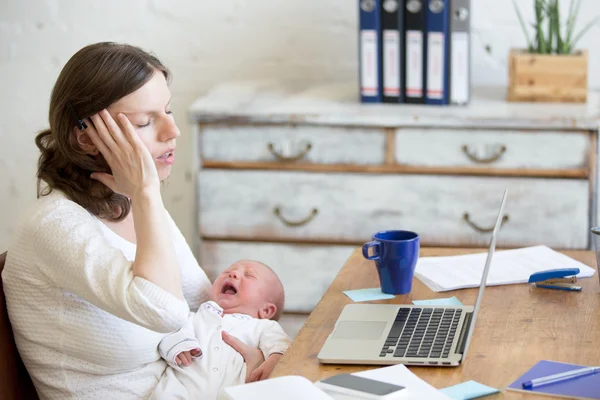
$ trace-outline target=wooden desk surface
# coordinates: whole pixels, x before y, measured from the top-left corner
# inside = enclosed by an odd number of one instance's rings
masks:
[[[484,296],[466,361],[460,367],[410,367],[411,371],[435,387],[442,388],[466,381],[473,380],[497,388],[505,388],[538,361],[544,359],[587,365],[600,365],[600,286],[596,273],[593,277],[579,280],[579,284],[585,287],[581,293],[537,288],[527,284],[497,286],[487,287]],[[345,305],[353,302],[341,291],[351,289],[375,287],[379,285],[376,271],[372,262],[364,259],[358,249],[351,256],[299,332],[290,348],[282,358],[271,376],[300,375],[314,381],[343,372],[354,372],[378,367],[363,365],[320,365],[316,357]],[[433,292],[416,278],[411,293],[388,300],[375,301],[371,303],[412,304],[412,300],[450,297],[455,296],[466,305],[474,305],[478,289],[468,289],[437,293]],[[487,251],[480,249],[421,248],[421,256],[452,255]],[[590,251],[565,251],[564,253],[596,269],[594,253]],[[490,397],[490,399],[532,399],[532,395],[506,391]]]

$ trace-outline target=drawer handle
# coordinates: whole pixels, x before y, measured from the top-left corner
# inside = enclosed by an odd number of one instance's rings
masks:
[[[306,156],[306,155],[312,148],[312,143],[307,143],[304,149],[297,154],[293,156],[286,156],[277,151],[273,143],[268,143],[267,147],[270,152],[280,161],[291,162],[297,161]]]
[[[318,213],[318,208],[313,208],[310,215],[300,220],[296,221],[291,221],[282,216],[281,208],[278,206],[274,208],[273,212],[281,221],[285,225],[291,227],[297,227],[308,224]]]
[[[493,231],[494,227],[489,228],[485,228],[481,227],[471,220],[470,217],[469,213],[464,213],[463,218],[463,220],[469,224],[472,228],[479,232],[484,233],[488,233]],[[502,219],[501,226],[502,227],[505,223],[509,221],[509,217],[508,215],[504,215]]]
[[[476,163],[491,163],[497,161],[505,153],[507,149],[505,145],[501,145],[496,153],[488,157],[483,158],[479,157],[475,154],[470,151],[468,145],[463,145],[462,148],[463,153],[472,161]]]

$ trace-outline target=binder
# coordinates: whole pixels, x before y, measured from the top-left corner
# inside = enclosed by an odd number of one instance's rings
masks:
[[[470,101],[471,93],[470,58],[471,58],[470,29],[470,0],[452,0],[451,11],[450,29],[451,33],[450,46],[450,104],[466,104]]]
[[[404,80],[405,87],[404,91],[404,99],[406,103],[414,103],[421,104],[425,102],[424,89],[426,81],[425,70],[425,37],[424,39],[426,8],[423,0],[406,0],[404,12],[405,44],[405,57]]]
[[[378,103],[382,101],[382,82],[380,56],[381,52],[381,12],[379,4],[381,0],[359,0],[359,27],[360,87],[360,92],[361,102],[366,103]]]
[[[427,66],[425,103],[441,105],[449,104],[449,12],[450,8],[449,4],[450,0],[428,0],[426,15],[426,26],[427,36],[426,40]]]
[[[403,26],[404,4],[404,0],[381,0],[382,56],[383,96],[382,98],[384,103],[403,103],[402,85],[404,64],[404,30]]]

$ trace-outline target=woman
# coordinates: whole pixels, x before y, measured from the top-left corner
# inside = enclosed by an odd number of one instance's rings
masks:
[[[178,330],[185,322],[190,309],[195,310],[208,296],[211,284],[194,258],[180,231],[164,208],[160,193],[160,182],[169,176],[175,157],[176,141],[180,134],[170,110],[169,72],[158,59],[136,47],[111,43],[99,43],[82,48],[65,65],[52,91],[49,113],[50,128],[37,136],[36,143],[41,152],[38,168],[38,200],[20,222],[9,250],[3,280],[8,309],[18,349],[42,399],[143,399],[149,397],[167,366],[158,355],[157,346],[164,334]],[[248,348],[234,338],[224,335],[224,339],[245,357],[250,372],[263,361],[260,351]]]

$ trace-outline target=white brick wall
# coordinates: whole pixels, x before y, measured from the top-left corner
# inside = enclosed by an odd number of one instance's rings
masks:
[[[287,78],[356,80],[357,0],[50,0],[0,0],[0,148],[3,153],[0,160],[0,250],[6,249],[19,212],[35,198],[35,171],[38,152],[33,142],[36,131],[46,128],[48,100],[52,86],[62,66],[75,51],[89,43],[108,40],[131,43],[156,53],[173,71],[173,109],[183,134],[178,147],[178,160],[170,180],[165,189],[167,206],[188,239],[193,240],[194,189],[190,178],[191,164],[191,130],[186,121],[186,109],[193,100],[214,84],[231,79],[271,77]],[[522,47],[525,43],[511,2],[507,0],[473,0],[473,84],[506,85],[506,57],[511,47]],[[579,44],[590,51],[589,81],[592,88],[600,87],[600,50],[595,42],[600,30],[596,26]],[[584,23],[600,12],[597,0],[584,0],[579,20]],[[531,19],[533,0],[519,0],[525,17]]]

